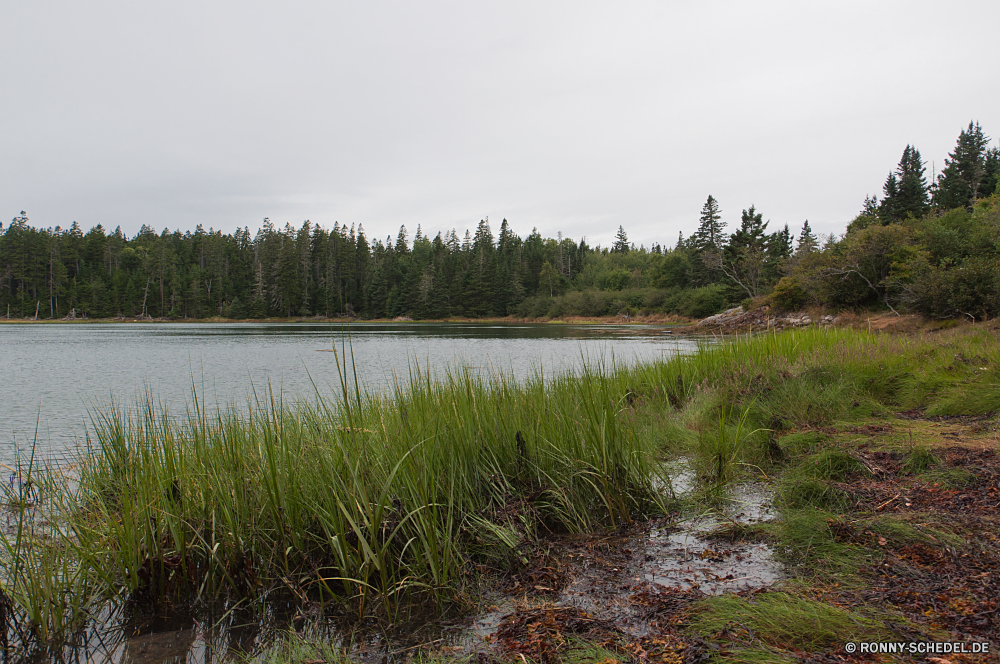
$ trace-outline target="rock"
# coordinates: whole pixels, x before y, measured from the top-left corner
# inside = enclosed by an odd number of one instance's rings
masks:
[[[699,327],[722,324],[731,319],[735,318],[744,313],[742,306],[737,306],[704,319],[698,323]]]

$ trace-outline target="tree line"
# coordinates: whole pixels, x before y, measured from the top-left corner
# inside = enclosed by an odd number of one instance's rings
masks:
[[[621,225],[612,245],[604,248],[562,236],[544,238],[535,230],[522,239],[503,219],[495,236],[487,218],[461,236],[454,230],[428,238],[418,226],[412,238],[404,225],[394,238],[369,240],[361,226],[304,224],[277,228],[267,218],[256,235],[247,228],[228,234],[199,226],[193,231],[156,231],[145,225],[133,238],[99,224],[85,233],[75,221],[67,228],[33,226],[24,211],[0,230],[0,316],[24,318],[103,317],[199,318],[330,317],[395,318],[598,316],[661,312],[701,317],[736,303],[768,303],[785,308],[818,305],[841,307],[907,307],[934,315],[995,316],[1000,311],[996,204],[1000,154],[975,122],[962,132],[940,175],[928,184],[920,151],[908,144],[896,169],[887,176],[881,198],[869,196],[843,236],[818,239],[806,221],[794,237],[787,225],[772,231],[754,205],[742,210],[738,226],[729,234],[718,201],[709,195],[693,233],[672,246],[634,247]]]

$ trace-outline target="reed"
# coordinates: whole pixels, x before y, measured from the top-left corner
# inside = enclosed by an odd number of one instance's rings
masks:
[[[178,423],[150,400],[131,411],[113,407],[98,418],[95,441],[82,468],[78,499],[81,509],[72,521],[72,536],[84,560],[107,588],[123,588],[132,598],[206,598],[225,592],[250,597],[279,585],[300,596],[347,603],[364,613],[374,601],[391,614],[403,597],[419,591],[444,604],[461,584],[469,559],[508,560],[539,530],[575,532],[621,525],[658,508],[652,449],[634,433],[627,418],[622,418],[624,373],[597,366],[547,382],[539,375],[522,385],[500,372],[486,378],[455,368],[438,381],[416,367],[390,397],[345,388],[343,401],[287,405],[271,394],[241,414],[234,410],[210,418],[199,407]],[[344,387],[355,384],[342,366]]]

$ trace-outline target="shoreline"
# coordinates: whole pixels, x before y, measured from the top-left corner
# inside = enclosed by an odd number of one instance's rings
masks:
[[[367,323],[386,324],[428,323],[495,324],[500,323],[523,324],[586,324],[619,325],[692,326],[698,321],[677,316],[662,314],[664,315],[639,316],[626,319],[620,316],[590,317],[574,316],[551,318],[532,318],[503,317],[475,318],[453,317],[438,319],[413,319],[406,317],[369,319],[341,317],[278,317],[255,319],[234,319],[219,317],[195,318],[144,318],[132,317],[57,319],[7,318],[0,317],[0,324],[68,324],[91,323],[175,323],[203,324],[208,323]]]
[[[303,323],[337,325],[352,324],[404,325],[408,324],[519,325],[596,325],[612,327],[640,326],[665,329],[665,333],[687,336],[729,337],[737,335],[817,327],[832,328],[847,328],[894,334],[934,333],[958,327],[997,328],[997,320],[971,322],[964,318],[938,319],[916,314],[895,315],[887,312],[841,312],[835,315],[826,313],[825,309],[809,309],[796,312],[776,312],[759,309],[728,316],[729,311],[702,319],[693,319],[671,314],[656,314],[626,318],[619,316],[588,317],[582,316],[569,316],[553,318],[533,318],[501,317],[475,318],[453,317],[440,319],[380,318],[370,319],[339,317],[277,317],[257,319],[235,319],[212,317],[198,319],[184,318],[133,318],[129,317],[62,319],[7,319],[0,316],[0,325],[42,324],[47,325],[147,323],[162,324],[276,324]]]
[[[479,655],[505,662],[570,660],[581,648],[599,649],[594,661],[630,662],[635,652],[664,652],[664,661],[703,660],[722,649],[747,661],[791,661],[807,652],[822,660],[843,657],[845,642],[988,639],[997,622],[982,625],[969,619],[995,611],[1000,579],[985,573],[1000,566],[996,497],[1000,491],[1000,396],[998,324],[955,326],[932,335],[873,329],[878,320],[862,320],[738,338],[694,353],[574,380],[522,386],[493,381],[414,384],[394,399],[375,402],[363,394],[323,411],[255,411],[252,422],[192,422],[193,430],[169,429],[155,416],[109,427],[97,442],[83,488],[89,510],[76,516],[88,541],[74,542],[87,564],[104,571],[68,598],[110,595],[166,606],[183,618],[187,583],[234,593],[278,591],[382,624],[421,602],[494,619],[495,631],[459,651],[430,637],[385,648],[418,648],[425,658],[457,663]],[[768,549],[782,576],[745,592],[711,593],[668,575],[646,584],[633,582],[631,571],[673,560],[673,549],[640,549],[649,532],[685,534],[699,515],[746,509],[730,492],[762,486],[775,519],[722,519],[706,533],[701,565],[720,564],[715,583],[743,576],[743,551]],[[260,661],[308,661],[335,646],[279,631]],[[82,607],[52,604],[49,620],[84,620]],[[633,618],[642,620],[648,635],[639,637],[615,626]],[[441,618],[414,611],[414,630]],[[679,474],[645,465],[686,464]],[[353,661],[377,661],[364,652],[344,652]],[[30,544],[45,552],[51,541],[41,536]],[[586,592],[588,614],[572,603]],[[573,580],[588,574],[594,585],[581,588]]]

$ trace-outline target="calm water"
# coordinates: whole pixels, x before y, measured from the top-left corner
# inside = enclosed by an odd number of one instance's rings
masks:
[[[0,462],[11,463],[17,449],[23,455],[37,435],[37,452],[49,459],[67,458],[84,442],[91,414],[113,401],[129,405],[147,390],[173,413],[183,415],[195,392],[208,409],[246,404],[254,392],[263,397],[269,388],[286,400],[315,398],[316,389],[328,397],[339,390],[333,344],[340,350],[344,333],[348,331],[360,382],[375,390],[391,389],[394,373],[404,380],[414,362],[439,374],[458,365],[481,371],[501,370],[522,378],[537,370],[547,375],[579,368],[584,359],[628,364],[692,350],[694,342],[645,326],[618,326],[529,324],[353,323],[348,325],[304,323],[273,324],[96,323],[64,325],[0,325]]]

